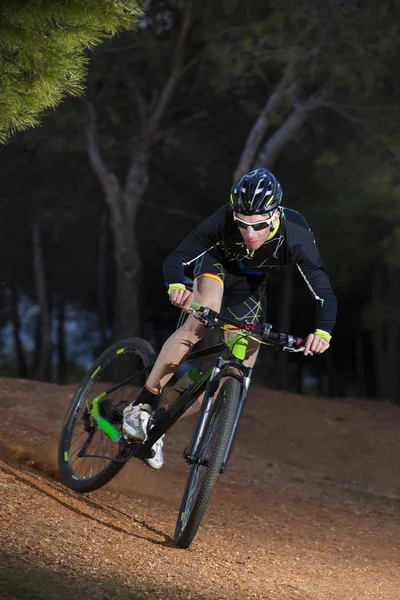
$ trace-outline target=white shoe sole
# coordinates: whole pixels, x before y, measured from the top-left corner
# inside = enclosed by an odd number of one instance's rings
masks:
[[[147,436],[146,432],[141,433],[143,434],[138,433],[135,429],[131,428],[128,424],[123,424],[123,432],[133,439],[137,441],[144,442],[147,440]]]
[[[163,457],[161,461],[162,462],[151,462],[154,461],[154,458],[149,458],[151,459],[145,459],[144,461],[146,465],[152,468],[157,470],[161,468],[163,465]]]

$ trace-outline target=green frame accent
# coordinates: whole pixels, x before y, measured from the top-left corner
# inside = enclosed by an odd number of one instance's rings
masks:
[[[248,337],[244,334],[238,333],[231,339],[226,340],[225,343],[231,350],[234,356],[240,360],[245,360],[247,348],[249,341]],[[193,310],[198,311],[201,309],[201,304],[194,302],[190,305]],[[232,330],[226,329],[225,328],[225,332],[232,333]]]
[[[97,416],[99,417],[95,417],[96,424],[97,424],[99,428],[103,430],[112,440],[113,441],[117,443],[118,443],[122,436],[122,433],[114,427],[114,426],[101,416]]]
[[[239,359],[243,361],[246,356],[247,347],[249,342],[248,337],[240,333],[236,335],[232,339],[225,341],[226,345],[231,349],[234,356]],[[228,331],[230,330],[225,330]]]
[[[107,392],[103,392],[92,400],[92,405],[89,411],[95,420],[98,427],[104,431],[114,442],[118,443],[122,436],[122,433],[114,427],[114,426],[101,416],[100,411],[99,404],[100,400],[107,396]]]
[[[66,461],[66,463],[69,459],[69,453],[66,451],[64,451],[64,461]]]
[[[121,348],[119,350],[118,348],[116,355],[117,353],[117,355],[125,352],[125,348]]]
[[[96,370],[95,370],[91,376],[92,380],[94,378],[99,371],[101,367],[102,366],[98,366]]]
[[[100,416],[99,404],[100,400],[104,398],[107,394],[107,392],[104,392],[92,400],[92,406],[90,410],[89,408],[90,413],[95,419]]]

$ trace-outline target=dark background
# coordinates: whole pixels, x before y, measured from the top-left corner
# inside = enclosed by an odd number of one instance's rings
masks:
[[[398,357],[400,322],[399,296],[400,244],[399,10],[390,3],[354,2],[240,2],[219,0],[207,3],[165,1],[150,3],[136,31],[120,34],[91,52],[86,94],[79,99],[67,99],[45,117],[41,127],[17,134],[0,151],[0,255],[0,337],[2,374],[65,383],[76,379],[93,358],[115,338],[133,334],[145,337],[158,349],[175,325],[179,311],[170,307],[162,277],[162,260],[202,220],[228,201],[232,182],[242,173],[260,166],[272,169],[283,186],[283,205],[300,211],[311,225],[339,302],[339,315],[330,351],[320,358],[284,357],[262,351],[258,379],[266,385],[305,392],[399,400]],[[270,320],[276,328],[302,335],[312,330],[315,305],[304,284],[290,271],[270,285]]]

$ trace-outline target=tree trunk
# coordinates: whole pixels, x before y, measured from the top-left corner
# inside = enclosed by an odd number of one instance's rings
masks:
[[[359,396],[363,397],[367,397],[367,379],[365,365],[363,334],[362,331],[357,330],[355,334],[354,342],[355,346],[356,372],[358,388],[358,392]]]
[[[280,297],[278,321],[277,325],[279,332],[290,333],[294,290],[294,265],[290,265],[283,271]],[[289,369],[288,352],[280,352],[277,359],[278,369],[278,387],[283,390],[287,390],[289,386]]]
[[[57,363],[57,383],[61,385],[65,384],[67,380],[67,363],[66,352],[65,329],[65,303],[63,295],[59,292],[56,296],[55,302],[57,314]]]
[[[13,333],[15,354],[18,377],[25,378],[28,376],[28,370],[20,335],[21,327],[18,308],[19,300],[19,294],[15,282],[12,280],[10,285],[11,291],[11,311],[13,327]]]
[[[140,269],[135,274],[134,269],[130,269],[131,273],[127,276],[126,270],[118,274],[117,289],[117,295],[115,311],[115,320],[114,339],[119,339],[129,336],[140,336],[141,318],[140,308],[141,300],[140,292],[141,286],[141,282]]]
[[[33,250],[34,272],[37,300],[40,310],[40,345],[38,349],[37,360],[37,365],[34,374],[34,378],[40,381],[44,381],[48,378],[49,365],[51,361],[52,344],[51,339],[51,316],[48,304],[47,297],[45,267],[43,257],[41,238],[41,231],[39,221],[36,219],[33,224]]]
[[[300,360],[297,366],[296,375],[296,393],[299,394],[304,394],[304,365],[302,360],[300,356]]]
[[[185,70],[184,59],[186,42],[192,21],[193,0],[186,0],[182,6],[182,19],[170,67],[160,87],[151,82],[151,101],[148,95],[135,80],[133,72],[127,81],[128,86],[132,88],[140,117],[140,134],[138,143],[134,149],[125,184],[121,184],[116,175],[109,170],[101,155],[98,137],[95,108],[91,102],[87,101],[87,149],[90,163],[100,182],[111,214],[112,232],[114,239],[114,254],[117,271],[117,297],[115,311],[114,335],[119,338],[128,335],[138,335],[140,326],[140,292],[144,292],[141,283],[141,264],[136,242],[135,232],[137,219],[137,213],[148,184],[149,161],[156,146],[166,136],[162,126],[167,112],[172,103],[176,90]]]
[[[40,359],[41,337],[40,313],[36,313],[34,320],[34,348],[33,355],[32,374],[33,379],[37,370]]]
[[[332,397],[337,395],[337,384],[332,349],[330,349],[326,352],[325,352],[321,358],[322,359],[320,363],[321,366],[319,376],[320,380],[319,385],[320,391],[322,395]]]
[[[101,353],[107,346],[108,342],[108,326],[107,311],[106,284],[107,250],[107,235],[108,229],[107,225],[108,221],[108,213],[104,210],[101,216],[99,239],[98,266],[97,273],[97,287],[98,309],[100,336],[100,349]]]
[[[276,112],[292,81],[292,76],[289,74],[290,70],[288,69],[279,82],[265,104],[259,116],[252,127],[248,136],[238,164],[234,174],[234,182],[252,169],[254,158],[259,150],[260,146],[265,135],[271,119]]]
[[[142,290],[141,281],[141,263],[136,241],[136,231],[137,213],[148,183],[148,167],[151,150],[148,139],[142,138],[137,147],[131,162],[124,189],[120,184],[115,174],[108,170],[100,154],[95,123],[95,115],[93,107],[89,104],[88,137],[88,152],[91,163],[102,184],[106,200],[111,216],[111,227],[113,238],[113,247],[116,270],[116,295],[114,315],[113,334],[114,339],[119,339],[128,335],[138,336],[140,332],[140,313],[139,290]]]
[[[374,328],[372,334],[375,367],[376,387],[376,397],[384,400],[386,391],[385,378],[384,343],[383,324],[381,312],[381,298],[382,276],[381,268],[377,265],[375,265],[372,270],[372,276],[371,280],[372,288],[372,299],[375,311]]]
[[[397,351],[399,344],[399,328],[396,323],[392,323],[389,328],[387,335],[388,336],[386,346],[386,350],[384,358],[385,372],[385,399],[395,399],[396,389],[396,381],[397,377],[396,368],[396,361]]]
[[[258,154],[255,163],[255,167],[259,167],[272,168],[280,153],[283,148],[294,136],[307,120],[312,112],[304,105],[298,105],[287,118],[281,126],[268,140]]]
[[[386,399],[396,400],[397,374],[397,366],[396,361],[399,344],[400,328],[397,319],[391,318],[388,324],[386,316],[385,323],[386,341],[384,359],[385,371]],[[397,311],[400,299],[400,293],[398,283],[398,274],[389,268],[387,284],[385,291],[385,296],[390,299],[390,310]]]
[[[111,228],[113,239],[113,251],[116,269],[116,297],[114,310],[113,338],[119,339],[128,335],[140,335],[140,315],[139,290],[143,290],[141,284],[141,263],[136,241],[135,233],[138,209],[147,185],[147,162],[148,156],[145,149],[138,148],[127,178],[126,189],[122,189],[115,175],[110,173],[106,170],[102,171],[103,179],[106,183],[106,199],[111,215]],[[101,275],[99,273],[98,286],[99,301],[102,293],[99,287]]]
[[[255,167],[262,167],[271,168],[277,159],[281,151],[284,147],[294,136],[297,132],[310,117],[313,111],[324,105],[326,99],[333,89],[328,88],[323,88],[317,93],[312,95],[302,103],[297,104],[291,113],[279,128],[267,141],[257,156],[255,163]]]
[[[138,336],[140,333],[140,294],[142,290],[141,281],[141,263],[132,224],[125,220],[120,220],[115,213],[112,223],[114,243],[114,253],[117,270],[116,276],[117,286],[116,302],[114,320],[114,338],[117,339],[128,336]]]

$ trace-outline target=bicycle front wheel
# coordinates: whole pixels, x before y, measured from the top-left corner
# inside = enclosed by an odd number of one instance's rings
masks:
[[[144,384],[149,370],[155,360],[155,354],[150,344],[139,338],[126,338],[107,348],[85,375],[71,403],[64,421],[59,444],[58,457],[59,472],[64,483],[69,487],[80,492],[90,492],[106,484],[125,464],[121,458],[119,445],[108,436],[98,425],[95,416],[104,418],[118,432],[122,432],[123,409],[133,401]]]
[[[174,541],[180,548],[188,548],[192,542],[202,520],[209,502],[222,466],[229,442],[231,433],[239,407],[241,387],[237,379],[230,377],[224,383],[213,405],[198,452],[198,461],[192,465],[190,473],[181,504],[176,525]]]

